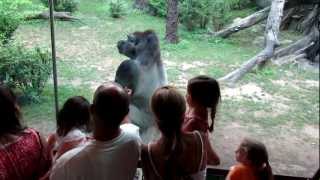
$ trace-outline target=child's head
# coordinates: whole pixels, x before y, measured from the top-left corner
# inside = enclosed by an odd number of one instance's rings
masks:
[[[268,179],[272,178],[272,171],[270,166],[269,163],[268,153],[266,148],[264,144],[258,141],[251,139],[244,139],[236,151],[236,160],[239,162],[253,166],[257,171],[258,169],[258,173],[262,180],[263,179]]]
[[[184,116],[186,109],[186,103],[184,98],[182,94],[178,90],[173,87],[168,86],[164,86],[156,90],[153,95],[151,99],[151,108],[155,117],[158,127],[161,132],[162,136],[164,136],[168,143],[164,143],[164,149],[168,150],[169,153],[165,155],[166,157],[164,176],[164,179],[176,179],[177,175],[178,168],[177,157],[182,153],[182,147],[181,142],[179,139],[181,136],[181,127],[184,120]]]
[[[129,108],[130,100],[129,96],[127,92],[120,84],[113,82],[109,81],[99,86],[95,92],[91,109],[92,118],[93,118],[95,126],[95,130],[99,129],[103,131],[106,129],[113,130],[117,130],[129,112]]]
[[[84,97],[80,96],[76,96],[68,99],[65,103],[60,111],[59,110],[57,121],[57,134],[60,136],[64,136],[73,128],[84,128],[88,130],[90,119],[89,109],[90,105],[89,101],[84,98]]]
[[[156,90],[153,95],[151,99],[151,108],[153,112],[156,117],[156,121],[160,130],[164,136],[173,136],[180,132],[181,127],[184,119],[184,115],[186,110],[186,106],[184,97],[178,91],[176,88],[168,86],[164,86]]]
[[[221,98],[221,96],[219,84],[215,79],[207,76],[201,75],[202,76],[197,76],[193,78],[188,81],[187,90],[187,99],[189,106],[200,106],[211,109],[211,115],[212,123],[209,130],[212,131],[213,129],[213,124],[215,117],[218,104]]]

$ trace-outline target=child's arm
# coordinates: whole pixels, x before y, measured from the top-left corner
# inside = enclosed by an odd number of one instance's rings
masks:
[[[56,134],[50,134],[47,139],[47,150],[50,157],[52,159],[55,153],[56,152],[53,152],[54,147],[57,140]]]
[[[210,165],[219,165],[220,163],[220,159],[216,152],[214,150],[209,140],[209,135],[207,132],[204,139],[205,143],[204,141],[207,151],[207,164]]]

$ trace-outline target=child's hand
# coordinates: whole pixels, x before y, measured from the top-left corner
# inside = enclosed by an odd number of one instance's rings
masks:
[[[128,115],[124,118],[124,119],[121,124],[124,124],[131,123],[131,122]]]
[[[132,90],[130,88],[126,87],[124,87],[124,89],[127,93],[130,97],[132,94]]]

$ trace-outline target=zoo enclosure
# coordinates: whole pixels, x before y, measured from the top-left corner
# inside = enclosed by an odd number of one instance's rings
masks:
[[[53,77],[54,91],[55,109],[56,115],[59,109],[58,102],[58,84],[57,79],[58,75],[57,74],[56,59],[55,38],[53,9],[53,0],[49,0],[49,9],[50,19],[49,17],[50,25],[51,40],[52,60],[53,62],[52,67]],[[220,180],[225,178],[228,172],[228,170],[224,169],[218,169],[213,167],[209,167],[207,171],[207,179],[210,180]],[[315,173],[313,177],[297,177],[291,176],[275,175],[275,179],[278,180],[306,180],[310,179],[315,180],[319,180],[320,173],[319,168],[316,173]]]

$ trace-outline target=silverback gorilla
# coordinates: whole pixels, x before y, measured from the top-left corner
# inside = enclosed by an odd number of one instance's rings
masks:
[[[129,117],[133,123],[140,127],[142,135],[147,129],[153,125],[154,121],[152,120],[152,116],[149,105],[150,98],[155,90],[157,88],[167,84],[166,74],[164,68],[162,60],[161,62],[159,41],[155,33],[151,29],[144,32],[135,32],[128,36],[127,40],[123,40],[119,41],[117,46],[120,54],[123,54],[131,59],[122,62],[119,66],[116,72],[115,81],[125,87],[129,88],[132,92]]]

